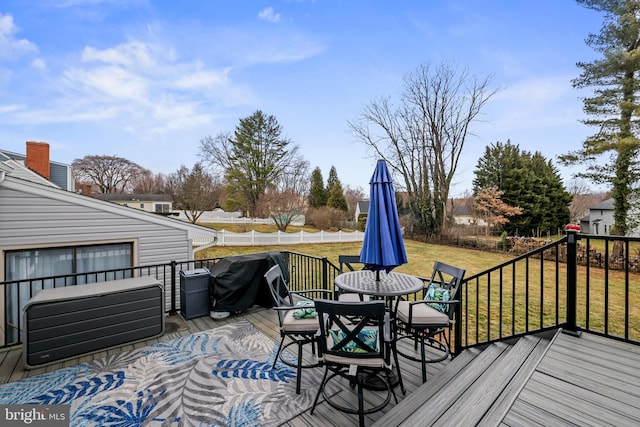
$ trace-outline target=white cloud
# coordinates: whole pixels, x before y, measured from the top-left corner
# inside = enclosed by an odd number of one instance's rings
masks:
[[[47,72],[48,68],[46,62],[41,58],[36,58],[30,63],[33,68],[43,72]]]
[[[280,21],[281,16],[278,12],[277,14],[273,8],[274,7],[267,7],[259,12],[258,14],[258,18],[265,21],[269,22],[276,23]]]
[[[15,34],[18,30],[13,21],[12,15],[8,14],[4,15],[0,14],[0,58],[11,59],[20,56],[24,54],[33,53],[38,51],[36,45],[26,39],[19,39],[15,37]]]
[[[151,53],[150,48],[147,44],[137,41],[119,45],[113,48],[98,50],[92,47],[85,47],[82,53],[82,61],[89,62],[97,61],[115,65],[120,65],[128,67],[141,67],[146,68],[156,65]]]
[[[195,89],[204,88],[209,89],[226,86],[229,82],[227,70],[219,72],[220,71],[196,71],[180,78],[175,82],[175,86],[182,89]]]

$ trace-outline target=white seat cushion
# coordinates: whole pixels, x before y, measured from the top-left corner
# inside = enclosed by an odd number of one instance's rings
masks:
[[[304,332],[315,333],[319,328],[319,322],[318,317],[310,318],[305,318],[295,319],[293,315],[293,310],[288,310],[285,315],[283,319],[283,324],[282,328],[284,332]]]
[[[440,325],[444,326],[449,324],[449,316],[437,310],[425,303],[417,304],[413,305],[413,312],[411,322],[409,318],[409,311],[410,303],[407,301],[400,301],[398,305],[397,314],[398,319],[406,323],[410,323],[416,325]]]
[[[362,300],[360,294],[354,293],[342,293],[338,295],[338,301],[355,302],[361,302]]]

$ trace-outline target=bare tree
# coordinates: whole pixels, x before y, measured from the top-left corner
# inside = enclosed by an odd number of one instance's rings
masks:
[[[139,176],[150,172],[141,166],[127,159],[115,156],[99,155],[89,155],[79,159],[75,159],[72,163],[72,168],[77,180],[82,183],[93,184],[97,185],[101,193],[123,193],[133,191],[132,182]]]
[[[155,174],[150,171],[145,171],[144,173],[133,178],[131,184],[134,194],[160,194],[164,192],[167,176],[161,173]]]
[[[310,182],[309,163],[300,157],[291,160],[291,164],[265,192],[259,199],[257,203],[257,211],[261,216],[265,216],[273,219],[279,231],[286,231],[287,227],[298,217],[304,214],[306,207],[306,201]]]
[[[357,140],[369,147],[376,156],[386,160],[388,165],[401,179],[396,189],[404,188],[407,192],[410,212],[424,234],[438,234],[446,222],[446,205],[451,184],[472,122],[477,119],[483,106],[497,91],[489,88],[490,78],[479,79],[471,76],[466,68],[460,69],[443,62],[436,69],[425,63],[405,77],[399,105],[395,106],[389,97],[370,102],[360,114],[359,120],[348,123]]]
[[[167,179],[166,191],[171,195],[174,202],[184,213],[187,218],[190,222],[195,224],[202,215],[204,211],[213,209],[218,202],[222,190],[219,185],[216,185],[214,178],[208,174],[204,170],[201,164],[196,163],[191,170],[183,165],[176,172],[169,175]]]
[[[483,218],[487,223],[485,235],[488,235],[489,229],[494,226],[509,223],[508,217],[522,214],[522,208],[510,206],[500,199],[504,192],[497,189],[497,187],[488,187],[480,190],[476,195],[474,201],[474,206],[476,210]]]
[[[345,186],[344,195],[347,203],[348,209],[349,218],[354,218],[356,209],[357,203],[366,199],[367,197],[361,187],[353,188],[348,185]]]

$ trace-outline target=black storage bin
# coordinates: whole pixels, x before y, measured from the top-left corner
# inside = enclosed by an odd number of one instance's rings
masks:
[[[211,277],[209,270],[206,268],[199,268],[197,269],[180,271],[180,312],[183,318],[187,320],[198,317],[209,315],[210,298],[209,293],[209,285]]]

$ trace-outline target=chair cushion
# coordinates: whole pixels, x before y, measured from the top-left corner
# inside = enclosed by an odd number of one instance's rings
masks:
[[[360,295],[361,294],[353,293],[340,293],[338,296],[338,300],[340,301],[355,302],[360,302],[362,301]]]
[[[318,315],[314,305],[313,301],[299,301],[294,305],[297,307],[302,307],[293,310],[293,316],[295,319],[310,318],[317,318]]]
[[[375,352],[379,351],[378,329],[367,329],[365,328],[357,334],[358,338],[367,346],[372,348]],[[332,348],[346,337],[346,333],[342,330],[338,329],[329,329],[328,345]],[[350,353],[367,353],[371,352],[357,345],[355,341],[349,341],[336,351],[342,351]]]
[[[323,354],[323,359],[325,362],[338,364],[345,365],[355,365],[368,368],[391,368],[391,365],[386,364],[383,358],[379,357],[367,358],[352,358],[329,354]]]
[[[318,317],[295,319],[293,312],[296,310],[288,310],[283,318],[282,324],[282,328],[283,332],[290,332],[307,333],[312,334],[318,331],[319,327],[319,322]]]
[[[414,304],[413,307],[413,315],[410,322],[409,315],[410,303],[407,301],[401,301],[398,303],[397,314],[398,319],[405,323],[421,325],[449,325],[449,319],[448,315],[441,312],[426,303]]]
[[[432,283],[428,288],[424,299],[434,301],[450,301],[450,290],[439,287]],[[441,312],[445,314],[448,310],[450,305],[448,304],[442,304],[433,302],[429,302],[428,305]]]

